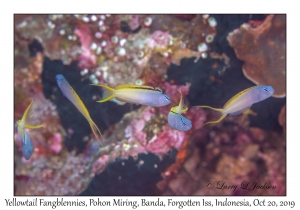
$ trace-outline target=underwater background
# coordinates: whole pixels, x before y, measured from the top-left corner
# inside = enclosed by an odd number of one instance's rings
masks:
[[[271,15],[246,14],[234,15],[195,15],[191,14],[179,15],[172,14],[166,15],[151,14],[135,15],[98,14],[80,15],[20,15],[14,15],[14,122],[20,120],[32,97],[34,117],[43,124],[43,128],[27,130],[31,138],[35,149],[31,158],[27,161],[22,155],[22,143],[16,129],[14,136],[14,195],[286,195],[286,15],[281,14]],[[107,84],[112,87],[123,84],[140,84],[158,87],[172,99],[170,105],[159,108],[126,103],[120,104],[114,101],[98,103],[102,95],[102,89],[89,84],[93,84]],[[274,96],[252,106],[251,111],[237,116],[228,116],[217,124],[203,125],[207,119],[206,111],[199,109],[193,109],[192,106],[205,105],[220,108],[235,94],[253,85],[271,85],[275,91]],[[56,74],[62,74],[80,97],[102,134],[102,147],[93,135],[87,121],[71,102],[60,91],[55,78]],[[188,131],[173,130],[168,124],[167,117],[170,108],[178,105],[180,98],[179,89],[182,93],[183,98],[189,109],[184,116],[192,121],[193,127]],[[240,186],[234,190],[229,187],[234,185]],[[261,189],[249,186],[267,186]]]

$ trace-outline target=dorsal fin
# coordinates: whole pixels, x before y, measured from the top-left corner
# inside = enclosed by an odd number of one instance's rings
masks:
[[[249,91],[249,90],[254,88],[258,86],[254,86],[249,88],[248,88],[238,93],[228,100],[224,106],[222,107],[225,108],[227,107],[234,102],[237,98]]]
[[[33,99],[31,99],[31,101],[27,108],[26,109],[22,117],[21,122],[22,120],[25,124],[26,119],[30,118],[32,114],[31,108],[33,103]]]
[[[182,94],[180,90],[177,91],[179,92],[181,97],[180,100],[179,105],[171,108],[171,112],[178,114],[180,114],[185,113],[188,109],[184,103],[182,98]]]
[[[154,89],[160,92],[162,92],[162,90],[160,88],[156,87]]]

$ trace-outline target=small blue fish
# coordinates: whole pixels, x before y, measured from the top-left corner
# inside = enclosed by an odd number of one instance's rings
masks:
[[[31,158],[33,151],[34,147],[33,146],[32,141],[29,135],[25,130],[25,128],[33,129],[40,128],[44,125],[31,125],[33,122],[33,115],[31,107],[32,107],[33,101],[33,99],[26,109],[23,115],[22,119],[17,121],[17,127],[18,133],[21,138],[22,142],[22,153],[26,160],[28,160]]]
[[[90,127],[91,127],[92,131],[99,142],[102,147],[102,143],[100,142],[100,138],[102,135],[99,129],[96,124],[95,124],[91,118],[89,113],[87,109],[77,94],[64,77],[63,75],[59,74],[56,76],[57,83],[61,90],[64,96],[66,96],[81,113],[86,119],[89,123]]]
[[[214,121],[209,121],[204,124],[217,123],[221,121],[222,119],[228,115],[234,116],[242,113],[246,111],[255,103],[257,103],[266,99],[272,96],[274,92],[274,89],[270,86],[253,86],[238,93],[234,96],[224,105],[223,109],[211,108],[213,107],[205,106],[194,106],[197,107],[206,108],[211,110],[214,117]]]
[[[117,86],[115,89],[105,85],[99,84],[92,84],[90,85],[97,86],[101,86],[103,89],[103,95],[101,100],[97,101],[98,102],[104,102],[113,99],[115,99],[119,101],[129,103],[133,103],[150,106],[159,107],[167,105],[170,103],[170,97],[165,94],[163,94],[161,89],[143,85],[127,84]]]
[[[31,158],[33,151],[34,147],[33,146],[32,141],[29,135],[26,131],[21,128],[18,129],[22,129],[21,132],[22,134],[23,132],[22,141],[22,153],[25,159],[28,160]]]
[[[181,91],[179,91],[181,96],[181,98],[178,106],[172,107],[169,113],[168,114],[168,123],[173,129],[182,131],[186,131],[192,128],[192,122],[186,118],[181,115],[181,114],[186,112],[188,109],[184,104],[182,100],[182,96]]]

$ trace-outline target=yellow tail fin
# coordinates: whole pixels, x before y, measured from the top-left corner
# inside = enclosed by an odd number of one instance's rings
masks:
[[[102,135],[99,129],[95,123],[90,119],[89,122],[91,128],[93,132],[93,133],[99,142],[101,146],[103,146],[101,142],[100,143],[100,138]]]
[[[202,125],[211,124],[218,123],[228,114],[224,114],[223,111],[223,109],[219,109],[208,106],[196,106],[194,107],[199,107],[204,109],[208,109],[210,110],[210,114],[208,114],[208,122]]]
[[[21,120],[18,121],[18,124],[22,124],[23,129],[26,128],[31,129],[35,129],[43,127],[43,124],[39,125],[34,125],[32,124],[36,124],[36,119],[34,118],[34,114],[32,109],[33,99],[31,99],[31,102],[26,109]]]
[[[105,102],[115,97],[114,95],[115,89],[108,87],[110,86],[99,84],[92,84],[90,85],[97,86],[101,86],[103,91],[102,98],[103,99],[96,101],[101,103],[104,102]]]

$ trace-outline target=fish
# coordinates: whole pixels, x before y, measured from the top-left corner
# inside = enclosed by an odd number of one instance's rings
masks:
[[[195,106],[195,108],[198,107],[209,109],[212,113],[214,119],[213,121],[209,121],[202,125],[217,123],[218,123],[224,118],[228,115],[233,116],[240,114],[250,109],[250,107],[254,104],[264,100],[270,97],[274,94],[274,90],[272,86],[267,86],[257,85],[259,86],[254,86],[246,89],[238,93],[228,100],[224,106],[223,105],[223,109],[214,108],[209,106]]]
[[[29,105],[26,109],[22,117],[22,119],[17,121],[17,126],[18,134],[20,137],[22,141],[22,153],[25,159],[28,160],[30,159],[33,153],[33,149],[34,149],[32,141],[29,135],[25,130],[25,128],[30,129],[35,129],[43,127],[43,124],[39,125],[33,125],[34,122],[32,110],[33,99],[31,99],[31,103]]]
[[[99,142],[101,146],[103,146],[100,140],[100,138],[102,135],[99,129],[96,124],[95,124],[91,118],[89,113],[87,109],[82,101],[75,91],[70,85],[63,75],[61,74],[57,74],[56,76],[56,80],[58,85],[62,92],[64,96],[68,98],[79,111],[86,119],[88,122],[91,128],[93,133]]]
[[[22,153],[25,159],[28,160],[30,159],[33,153],[33,149],[34,149],[32,141],[29,135],[24,129],[20,128],[18,128],[18,132],[21,133],[22,143]]]
[[[168,123],[173,129],[182,131],[186,131],[192,128],[192,122],[188,119],[183,116],[182,117],[182,113],[185,113],[188,109],[185,105],[182,100],[182,94],[180,90],[179,91],[179,92],[181,96],[180,101],[178,106],[172,107],[169,113],[168,114]]]
[[[103,99],[96,101],[101,103],[104,102],[108,101],[112,99],[115,99],[122,102],[139,104],[144,105],[156,107],[166,106],[167,105],[171,102],[170,97],[165,94],[163,94],[161,89],[143,85],[127,84],[120,85],[115,88],[115,89],[103,84],[92,84],[90,85],[97,86],[101,86],[103,89],[103,93],[102,98]]]

